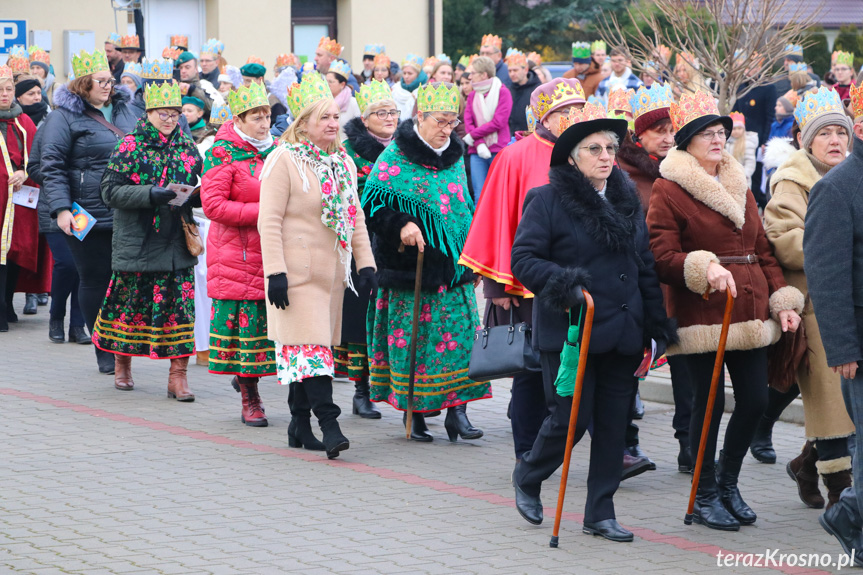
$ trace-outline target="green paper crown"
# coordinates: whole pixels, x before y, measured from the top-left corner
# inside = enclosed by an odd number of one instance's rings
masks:
[[[364,112],[369,105],[382,101],[394,99],[389,85],[386,82],[373,79],[370,83],[361,85],[359,91],[356,95],[356,100],[361,112]]]
[[[97,50],[91,54],[83,50],[78,54],[72,56],[72,65],[74,77],[78,78],[90,75],[102,71],[110,71],[110,69],[105,53]]]
[[[459,103],[458,88],[452,84],[441,83],[434,85],[429,84],[419,87],[417,102],[418,111],[425,113],[432,112],[451,112],[458,113],[459,109]]]
[[[228,96],[228,103],[231,111],[234,115],[238,115],[242,113],[255,108],[270,105],[265,85],[253,81],[249,87],[241,86],[236,90],[231,91]]]
[[[145,94],[146,110],[165,108],[182,108],[182,98],[179,84],[175,83],[164,82],[160,84],[150,84],[145,86]]]
[[[590,45],[586,42],[572,42],[572,58],[585,59],[589,59],[591,54]]]
[[[325,99],[334,99],[326,80],[317,72],[304,72],[301,83],[293,83],[289,89],[287,100],[290,111],[294,118],[298,117],[302,110],[318,101]],[[231,107],[235,114],[238,114],[232,103]]]
[[[836,54],[836,59],[835,63],[838,65],[845,65],[853,69],[854,54],[849,52],[837,51]]]
[[[597,40],[592,43],[590,47],[591,54],[599,50],[606,51],[607,49],[607,43],[601,40]]]

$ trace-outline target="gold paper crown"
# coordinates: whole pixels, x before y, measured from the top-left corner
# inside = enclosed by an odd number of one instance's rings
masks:
[[[573,85],[562,79],[558,79],[554,90],[550,96],[544,93],[540,94],[537,102],[535,106],[535,110],[538,121],[541,121],[548,112],[553,108],[568,104],[585,103],[585,93],[583,88],[578,80],[569,80]]]
[[[659,56],[663,61],[666,65],[670,60],[671,52],[672,52],[670,48],[664,45],[659,45],[657,48],[657,52]]]
[[[140,38],[136,35],[125,35],[121,37],[120,42],[121,42],[119,48],[124,49],[122,48],[130,49],[128,48],[140,49]]]
[[[514,48],[507,49],[505,60],[506,66],[527,67],[527,56],[522,52]]]
[[[50,64],[50,57],[48,53],[35,45],[31,45],[29,49],[29,60],[31,63],[38,62],[46,64]]]
[[[300,63],[299,59],[295,54],[291,53],[286,54],[284,53],[278,55],[276,60],[275,67],[278,68],[286,67],[290,66],[298,69],[300,67]]]
[[[91,54],[83,50],[78,54],[72,56],[72,65],[74,77],[78,78],[96,73],[102,71],[111,71],[104,52],[96,50]]]
[[[336,56],[340,56],[343,49],[343,46],[338,43],[336,39],[332,39],[328,37],[321,37],[318,47],[327,52],[332,54]]]
[[[172,35],[170,39],[170,43],[172,47],[176,47],[189,48],[189,43],[188,36],[182,35]]]
[[[423,70],[424,69],[429,68],[434,68],[434,67],[439,61],[437,57],[433,55],[427,58],[426,58],[422,65]]]
[[[858,118],[863,115],[863,85],[859,86],[851,85],[850,92],[851,108],[853,113],[854,119]]]
[[[145,86],[145,94],[146,110],[165,108],[182,108],[182,97],[179,84],[171,82],[164,82],[157,84],[149,84]]]
[[[303,73],[301,84],[293,83],[288,90],[287,102],[292,115],[295,119],[299,116],[303,109],[321,100],[328,99],[332,100],[333,97],[327,82],[320,73],[312,71]],[[236,112],[233,104],[231,104],[232,111]]]
[[[837,65],[845,65],[853,69],[853,65],[854,57],[853,53],[841,51],[837,51],[833,53],[835,58],[834,63]]]
[[[486,46],[495,48],[500,51],[502,47],[502,39],[498,36],[489,34],[482,37],[481,46],[486,48]]]
[[[0,65],[0,80],[7,80],[5,79],[13,80],[13,70],[8,66],[4,65]]]
[[[389,85],[385,82],[372,79],[370,83],[361,85],[359,91],[356,95],[356,100],[361,112],[364,112],[368,106],[377,102],[394,99]]]
[[[676,66],[679,66],[684,63],[689,65],[696,70],[700,70],[700,63],[698,59],[692,54],[687,52],[681,52],[676,55]]]
[[[530,52],[527,56],[527,60],[534,63],[537,67],[542,65],[542,59],[541,55],[536,52]]]
[[[231,91],[228,96],[228,104],[232,113],[238,115],[251,109],[269,105],[267,92],[265,85],[253,81],[249,87],[241,86],[236,90]]]
[[[7,61],[8,66],[11,67],[14,76],[15,75],[25,74],[29,73],[30,66],[30,62],[28,58],[14,57],[10,57]]]
[[[683,93],[677,103],[671,103],[669,112],[673,127],[675,131],[679,131],[686,125],[699,118],[710,115],[719,115],[717,104],[715,99],[712,95],[702,91],[696,91]]]
[[[374,57],[374,67],[380,67],[378,66],[390,68],[391,64],[390,58],[386,54],[382,53],[378,54]]]
[[[738,112],[732,112],[728,115],[732,120],[733,125],[734,124],[739,123],[744,125],[745,127],[745,117],[742,113]]]
[[[631,98],[635,95],[635,91],[632,89],[626,90],[621,88],[613,90],[609,93],[608,100],[608,110],[613,111],[623,111],[632,114]]]
[[[162,56],[164,59],[168,59],[173,61],[177,60],[183,51],[177,48],[167,47],[163,49]]]
[[[452,84],[439,83],[435,85],[429,84],[420,87],[418,92],[417,105],[417,110],[424,113],[435,112],[451,112],[458,113],[459,109],[459,96],[458,88]]]
[[[571,108],[568,114],[562,115],[559,119],[559,128],[561,135],[567,128],[579,123],[593,120],[606,119],[608,116],[605,109],[601,103],[587,102],[583,108]]]
[[[250,55],[252,56],[249,56],[245,64],[258,64],[262,66],[266,66],[264,60],[254,55]]]

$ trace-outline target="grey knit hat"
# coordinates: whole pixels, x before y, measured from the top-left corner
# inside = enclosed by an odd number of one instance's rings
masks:
[[[850,137],[853,132],[853,128],[851,120],[846,114],[834,111],[825,113],[809,120],[801,130],[802,141],[804,149],[809,150],[813,141],[819,130],[826,126],[832,125],[836,125],[845,127]]]

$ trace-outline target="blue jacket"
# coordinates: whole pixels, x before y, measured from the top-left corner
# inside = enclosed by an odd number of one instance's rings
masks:
[[[791,132],[794,120],[793,114],[782,120],[776,120],[772,123],[767,141],[768,141],[774,138],[787,138],[791,137]]]

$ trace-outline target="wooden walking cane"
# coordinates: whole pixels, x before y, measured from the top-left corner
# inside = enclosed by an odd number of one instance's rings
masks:
[[[421,304],[421,292],[424,255],[424,251],[418,251],[414,295],[411,338],[410,349],[410,368],[408,390],[408,408],[406,420],[406,439],[410,440],[412,425],[412,419],[414,400],[415,375],[417,360],[416,356],[419,313]],[[403,252],[404,245],[400,248]]]
[[[585,374],[594,313],[594,300],[587,290],[583,290],[586,309],[584,328],[581,335],[581,344],[576,378],[572,400],[566,446],[553,533],[550,542],[550,547],[558,548],[558,537],[561,520],[571,458],[574,441],[575,430],[577,421]]]
[[[691,525],[693,521],[693,513],[696,495],[702,469],[705,450],[710,427],[720,377],[722,370],[726,345],[734,302],[730,289],[726,287],[727,298],[713,373],[702,429],[696,462],[694,469],[690,496],[687,510],[684,520],[685,525]],[[708,294],[704,293],[704,299],[708,299]]]

